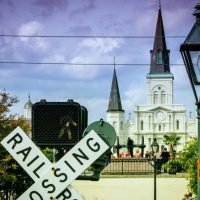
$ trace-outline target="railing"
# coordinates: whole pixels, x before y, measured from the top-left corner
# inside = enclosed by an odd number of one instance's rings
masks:
[[[121,159],[112,159],[110,164],[106,166],[102,172],[102,174],[120,174],[124,175],[129,174],[145,174],[152,173],[154,172],[154,168],[153,161],[149,159],[143,158],[125,158]],[[157,166],[157,170],[160,170],[160,166]],[[157,161],[158,165],[160,163],[159,161],[161,160],[157,160],[158,162]]]

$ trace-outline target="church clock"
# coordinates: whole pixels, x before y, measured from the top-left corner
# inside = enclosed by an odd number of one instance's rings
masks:
[[[161,111],[158,111],[156,114],[156,119],[159,121],[163,121],[165,118],[165,113]]]

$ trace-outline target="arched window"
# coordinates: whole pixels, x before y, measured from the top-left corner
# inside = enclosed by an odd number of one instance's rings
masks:
[[[143,130],[144,128],[144,124],[142,119],[140,122],[140,130]]]
[[[163,51],[159,50],[157,52],[157,64],[160,65],[163,63],[163,59],[162,52]]]
[[[156,90],[153,94],[153,104],[158,104],[158,92]]]
[[[179,130],[179,120],[176,120],[176,129]]]
[[[162,126],[160,124],[158,127],[159,131],[161,131]]]
[[[121,121],[120,124],[120,129],[123,130],[123,121]]]
[[[167,92],[163,91],[161,93],[161,104],[166,104],[166,93]]]
[[[151,128],[151,116],[149,116],[149,131]]]
[[[113,126],[115,130],[117,127],[117,122],[115,121],[113,121]]]

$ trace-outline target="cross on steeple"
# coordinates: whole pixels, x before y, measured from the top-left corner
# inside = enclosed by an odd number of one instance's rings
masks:
[[[30,100],[30,91],[28,96],[29,102]]]
[[[161,0],[159,0],[159,9],[161,9]]]

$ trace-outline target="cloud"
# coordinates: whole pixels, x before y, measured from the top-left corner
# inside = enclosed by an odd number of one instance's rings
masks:
[[[175,31],[178,32],[179,35],[184,35],[185,30],[188,30],[189,33],[190,28],[191,28],[193,24],[192,22],[191,26],[185,26],[185,24],[191,23],[192,17],[195,22],[195,18],[196,17],[192,16],[192,10],[190,10],[186,7],[183,8],[178,8],[175,10],[167,10],[162,12],[163,14],[163,22],[166,28],[167,33],[168,31],[167,35],[173,35]],[[183,32],[182,33],[182,34],[179,33]],[[177,17],[174,17],[175,16]]]
[[[80,14],[84,14],[84,15],[89,12],[94,10],[95,8],[95,1],[93,0],[85,0],[84,2],[81,0],[77,1],[79,0],[76,0],[76,3],[70,4],[68,5],[72,6],[71,9],[72,11],[70,13],[70,17],[74,18],[73,17]]]
[[[134,14],[134,18],[138,20],[133,20],[133,34],[135,35],[139,35],[143,36],[152,35],[150,36],[154,35],[155,31],[157,16],[157,12],[154,11],[156,10],[147,10],[143,13],[142,17],[137,17],[141,15],[141,10],[135,10]]]
[[[172,63],[175,64],[170,66],[171,72],[174,76],[174,86],[175,90],[184,90],[188,89],[188,85],[190,85],[186,70],[184,65],[183,60],[179,52],[179,56],[176,56],[176,58],[174,62]],[[181,65],[176,65],[177,64],[183,64]]]
[[[144,99],[146,99],[146,93],[144,91],[144,85],[141,87],[136,87],[136,83],[134,86],[130,86],[129,89],[124,92],[125,96],[128,100],[132,102],[133,106],[134,105],[142,103],[140,102],[145,103]]]
[[[106,112],[108,104],[108,99],[102,98],[94,98],[82,99],[83,98],[75,100],[81,104],[81,105],[86,107],[88,111],[88,125],[93,122],[96,121],[100,120],[100,118],[103,118],[104,121],[106,121]]]
[[[39,0],[36,0],[32,3],[39,7],[43,9],[43,13],[45,13],[49,15],[51,15],[53,11],[59,11],[61,9],[66,9],[68,6],[68,0],[42,0],[43,1]]]
[[[40,22],[34,21],[30,21],[30,22],[23,24],[19,27],[18,33],[21,35],[35,35],[39,33],[42,29],[42,24]],[[23,37],[22,39],[24,39]]]
[[[14,6],[14,2],[11,0],[0,0],[0,4],[3,6],[8,6],[9,9],[14,10],[12,9],[16,6]]]
[[[32,36],[37,35],[41,35],[43,31],[43,26],[40,22],[36,21],[31,21],[26,23],[25,23],[20,26],[18,30],[18,34],[21,35],[29,36],[30,35]],[[43,38],[33,38],[21,37],[20,40],[21,41],[28,44],[31,47],[37,49],[47,49],[48,45],[45,39]]]
[[[5,81],[9,82],[10,77],[15,77],[16,76],[18,72],[17,73],[17,69],[13,70],[14,69],[1,69],[0,78],[0,83],[2,83],[2,86]]]
[[[161,1],[163,11],[165,9],[169,10],[173,10],[175,11],[180,8],[187,8],[191,10],[192,12],[193,7],[197,4],[195,3],[199,3],[199,1],[197,0],[189,0],[191,1],[186,0],[183,0],[179,1],[171,1],[172,3],[167,2],[169,1]]]
[[[91,33],[92,30],[90,26],[86,25],[88,26],[82,25],[78,24],[80,25],[74,26],[73,24],[69,31],[69,33],[76,34],[76,35],[80,34],[84,34],[87,33],[85,34]]]
[[[111,58],[109,54],[110,53],[119,48],[123,41],[124,40],[114,39],[103,39],[99,38],[93,39],[95,38],[89,39],[84,39],[79,43],[69,50],[66,50],[66,52],[58,50],[58,52],[54,54],[53,53],[51,58],[52,60],[56,60],[56,58],[61,59],[60,62],[68,60],[67,61],[70,63],[80,64],[78,65],[71,65],[73,66],[64,65],[60,67],[60,73],[71,79],[78,80],[94,80],[95,78],[99,78],[100,74],[104,73],[104,70],[107,70],[102,66],[98,66],[94,64],[103,63],[111,63],[105,60],[113,59],[113,57]],[[65,53],[69,51],[70,56]],[[80,65],[83,63],[85,65]],[[73,49],[73,51],[70,50]],[[63,55],[65,56],[60,56]]]
[[[123,40],[121,39],[114,39],[106,38],[108,39],[103,38],[105,39],[99,38],[91,38],[93,39],[88,39],[82,40],[84,41],[80,44],[79,48],[85,48],[85,47],[90,49],[94,52],[98,54],[105,54],[110,52],[114,49],[119,48],[120,46],[123,42]]]
[[[71,77],[75,78],[73,79],[86,80],[91,80],[95,78],[99,71],[99,68],[94,66],[84,66],[86,65],[81,66],[77,65],[78,66],[63,67],[63,71]],[[89,59],[85,58],[81,56],[76,56],[78,57],[74,57],[71,61],[71,63],[82,63],[84,60],[84,63],[90,63]]]
[[[76,35],[154,35],[155,31],[158,9],[158,0],[147,1],[129,0],[113,0],[109,1],[105,0],[42,0],[26,0],[18,1],[4,0],[0,2],[1,7],[0,11],[2,15],[0,32],[5,33],[29,35],[66,35],[64,34]],[[53,65],[0,65],[1,86],[16,94],[26,102],[29,91],[33,92],[33,97],[61,100],[72,97],[88,108],[90,118],[97,120],[106,113],[112,77],[113,66],[85,66]],[[93,63],[113,63],[113,57],[116,56],[116,63],[150,63],[150,56],[149,51],[153,46],[153,39],[138,39],[68,38],[64,39],[56,38],[0,38],[0,58],[3,60],[22,60],[31,61],[54,62]],[[132,112],[134,105],[146,103],[146,83],[145,79],[146,75],[149,71],[149,66],[115,66],[119,71],[118,77],[123,109]],[[184,35],[188,34],[195,18],[192,14],[194,10],[192,4],[198,0],[182,0],[181,2],[177,1],[162,1],[162,11],[166,35]],[[186,83],[187,75],[183,66],[171,66],[171,70],[175,77],[174,84],[174,89],[178,90],[178,94],[182,92],[194,101],[186,91],[191,90],[189,83]],[[167,38],[167,45],[171,51],[170,57],[171,63],[181,63],[179,48],[182,40],[177,39]],[[180,103],[184,100],[181,94],[178,97]],[[8,6],[8,2],[12,2],[14,6]]]

